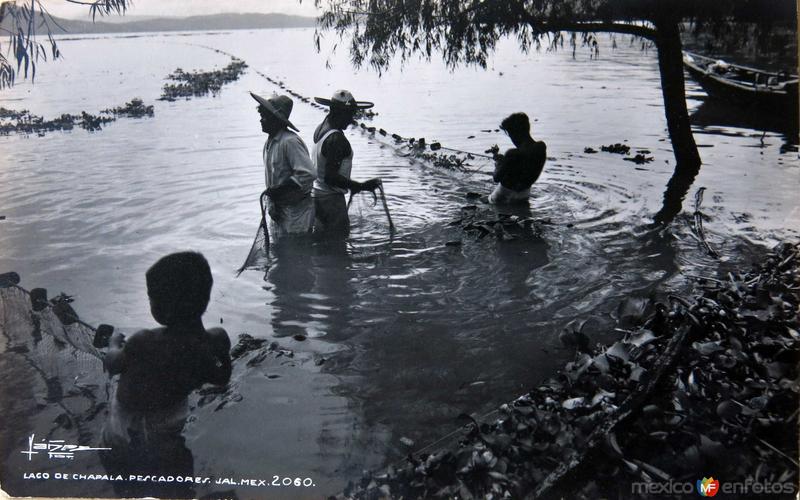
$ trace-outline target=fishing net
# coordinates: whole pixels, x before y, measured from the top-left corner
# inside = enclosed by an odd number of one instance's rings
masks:
[[[243,264],[237,271],[237,276],[247,269],[263,269],[268,261],[269,249],[270,243],[266,217],[266,191],[263,191],[260,197],[261,219],[254,239],[249,252]]]
[[[27,384],[20,394],[32,392],[40,414],[47,423],[49,434],[59,430],[59,435],[69,434],[87,443],[96,442],[96,426],[85,425],[99,414],[107,404],[106,384],[108,379],[104,373],[101,353],[92,345],[94,330],[82,323],[63,324],[61,316],[72,308],[65,305],[67,298],[62,295],[40,307],[33,307],[29,291],[17,286],[0,289],[0,332],[6,343],[6,352],[12,352],[24,358],[31,369],[32,376],[23,380],[14,380],[15,384]],[[36,426],[41,434],[41,427]]]
[[[251,269],[256,269],[263,270],[269,262],[269,252],[270,242],[268,226],[266,218],[266,203],[267,201],[266,190],[260,196],[261,219],[251,247],[245,260],[241,267],[237,270],[236,275],[239,276],[244,270]],[[377,206],[380,202],[380,208],[385,216],[388,226],[390,235],[394,235],[395,229],[387,204],[383,185],[379,184],[375,193],[369,192],[363,192],[356,195],[361,199],[365,200],[369,197],[373,197],[373,206]],[[348,201],[348,210],[353,200],[352,193]],[[368,203],[359,203],[360,211]]]
[[[381,210],[386,219],[390,235],[394,235],[395,231],[395,227],[392,219],[390,213],[386,199],[383,185],[380,183],[375,192],[363,191],[354,196],[352,192],[348,200],[348,211],[350,211],[351,206],[353,203],[354,197],[357,197],[358,201],[357,205],[359,214],[363,214],[364,207],[369,205],[371,203],[372,208],[375,209]]]
[[[236,272],[237,276],[247,269],[263,269],[268,260],[269,238],[266,226],[266,221],[262,218],[250,249],[246,258],[243,264]]]

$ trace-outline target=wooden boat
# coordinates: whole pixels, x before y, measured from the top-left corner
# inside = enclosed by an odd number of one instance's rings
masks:
[[[798,115],[798,76],[783,72],[771,72],[738,65],[684,51],[683,61],[686,69],[711,97],[723,99],[748,107],[767,108],[784,111],[792,115]]]

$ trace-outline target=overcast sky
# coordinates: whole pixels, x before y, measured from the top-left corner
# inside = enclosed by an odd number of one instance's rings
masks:
[[[130,9],[127,14],[131,16],[179,16],[202,15],[222,13],[280,13],[309,16],[315,16],[319,13],[314,7],[313,0],[303,0],[301,4],[298,0],[132,0]],[[42,0],[42,4],[55,16],[72,19],[84,19],[88,17],[89,7],[69,3],[64,0]]]

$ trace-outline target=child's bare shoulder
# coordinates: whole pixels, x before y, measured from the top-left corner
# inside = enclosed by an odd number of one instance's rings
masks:
[[[127,350],[138,350],[159,343],[164,334],[164,328],[156,328],[154,329],[145,329],[139,330],[125,338],[125,343],[124,348]]]
[[[215,327],[207,330],[206,331],[207,340],[214,346],[221,348],[225,348],[226,346],[229,351],[231,344],[230,339],[225,329],[219,327]]]
[[[221,327],[214,327],[206,330],[207,335],[212,338],[228,338],[228,335],[225,329]]]
[[[142,329],[137,331],[129,336],[126,340],[128,342],[143,342],[154,341],[159,339],[163,337],[165,329],[163,326],[158,328],[148,329]]]

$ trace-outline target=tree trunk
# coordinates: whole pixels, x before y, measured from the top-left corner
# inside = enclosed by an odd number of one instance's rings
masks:
[[[699,168],[701,161],[692,132],[685,97],[685,85],[683,65],[682,44],[677,20],[655,21],[656,31],[655,40],[658,52],[658,59],[664,104],[669,134],[672,144],[677,165],[676,170],[681,168],[694,169]]]
[[[701,159],[692,133],[690,121],[686,104],[682,46],[677,20],[655,21],[656,31],[655,41],[658,51],[658,58],[664,105],[668,128],[676,163],[675,170],[664,194],[663,208],[655,215],[655,222],[668,225],[681,210],[683,200],[700,169]]]

